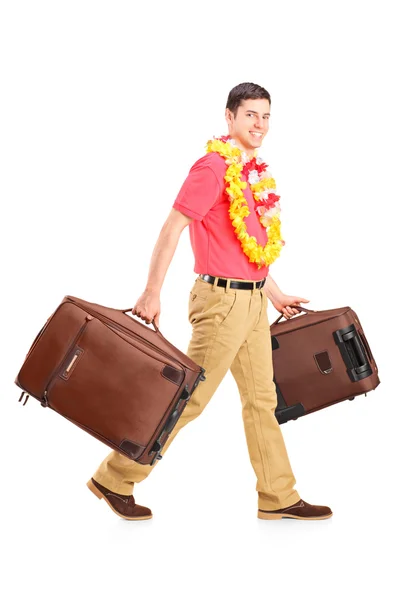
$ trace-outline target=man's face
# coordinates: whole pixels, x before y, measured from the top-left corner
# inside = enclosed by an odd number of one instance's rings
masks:
[[[229,130],[229,135],[235,139],[239,147],[252,155],[253,151],[260,147],[264,138],[268,131],[269,127],[270,105],[268,99],[249,99],[243,101],[239,107],[235,118],[230,110],[226,109],[225,115]]]

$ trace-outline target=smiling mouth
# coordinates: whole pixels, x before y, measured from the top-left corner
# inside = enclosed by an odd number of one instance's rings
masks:
[[[260,139],[262,136],[262,131],[261,133],[259,132],[254,132],[250,131],[249,133],[255,137]]]

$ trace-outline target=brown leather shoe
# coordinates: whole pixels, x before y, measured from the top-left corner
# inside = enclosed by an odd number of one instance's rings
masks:
[[[152,518],[152,513],[150,509],[136,504],[133,495],[124,495],[118,494],[104,487],[92,478],[87,483],[88,488],[100,499],[105,499],[105,500],[113,511],[121,517],[128,520],[143,520]]]
[[[312,505],[300,499],[298,502],[288,507],[272,511],[258,509],[258,518],[268,520],[273,520],[285,518],[301,519],[306,520],[317,520],[326,519],[332,516],[333,513],[329,507],[325,506]]]

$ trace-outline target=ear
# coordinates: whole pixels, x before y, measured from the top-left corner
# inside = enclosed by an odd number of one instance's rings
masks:
[[[226,122],[229,124],[227,125],[232,124],[233,118],[233,113],[227,108],[226,108],[225,112],[225,116]]]

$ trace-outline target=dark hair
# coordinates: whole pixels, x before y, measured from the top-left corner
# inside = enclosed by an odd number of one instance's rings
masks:
[[[270,95],[268,91],[262,87],[256,84],[247,82],[236,85],[229,93],[226,108],[233,112],[235,119],[236,117],[237,111],[242,102],[242,100],[263,98],[268,100],[271,106],[271,99]]]

